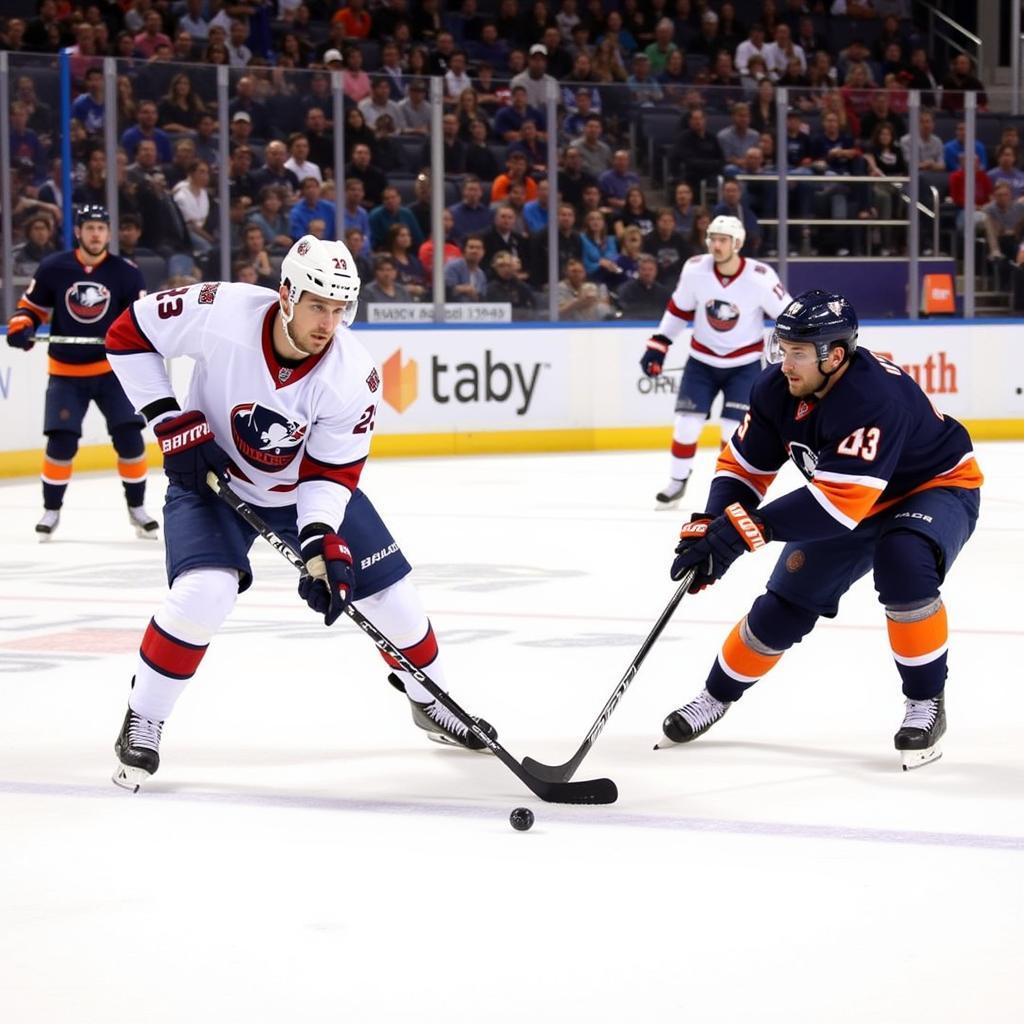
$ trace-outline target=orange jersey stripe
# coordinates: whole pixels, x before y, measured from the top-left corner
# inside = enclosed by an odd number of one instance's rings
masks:
[[[888,634],[892,651],[897,660],[906,663],[921,664],[933,660],[945,651],[948,640],[948,624],[945,606],[941,605],[931,616],[916,622],[901,622],[887,619]]]
[[[816,475],[810,485],[831,509],[840,514],[835,518],[846,517],[840,521],[852,521],[852,525],[856,525],[871,512],[884,488],[870,485],[853,479],[846,481],[835,479],[823,479]]]
[[[909,491],[906,495],[877,504],[870,510],[872,515],[891,507],[901,502],[906,498],[930,489],[941,487],[957,487],[965,489],[979,489],[984,482],[984,477],[973,454],[953,469],[930,480]]]
[[[730,440],[721,451],[717,460],[715,476],[725,475],[737,478],[748,484],[763,498],[777,473],[760,471],[748,463],[741,462],[735,453]]]
[[[59,462],[44,457],[42,472],[42,478],[46,483],[61,484],[67,483],[72,475],[72,465],[71,461]]]
[[[120,479],[133,482],[145,479],[147,474],[147,467],[144,455],[141,459],[129,461],[118,460],[118,470]]]
[[[50,375],[69,377],[90,377],[112,372],[109,362],[105,359],[83,364],[72,364],[62,362],[49,356],[48,367]]]
[[[758,679],[769,671],[781,659],[781,654],[773,655],[760,654],[745,643],[742,636],[742,622],[735,625],[723,645],[718,659],[723,669],[730,675],[742,681]]]
[[[31,310],[40,319],[42,323],[46,323],[50,318],[50,311],[32,302],[23,296],[18,302],[17,307],[18,308]]]

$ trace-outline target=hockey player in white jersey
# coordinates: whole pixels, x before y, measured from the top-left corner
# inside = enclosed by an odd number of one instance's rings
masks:
[[[163,517],[169,590],[142,637],[126,717],[114,747],[119,760],[113,781],[134,790],[158,769],[162,727],[236,600],[254,578],[247,554],[257,533],[208,488],[208,471],[231,481],[232,488],[257,510],[275,532],[301,550],[308,574],[299,585],[300,596],[332,626],[349,600],[440,686],[445,686],[435,635],[410,578],[408,562],[358,483],[369,449],[382,382],[375,364],[349,328],[356,314],[360,283],[354,259],[344,244],[303,236],[283,259],[279,292],[239,283],[206,283],[159,292],[134,302],[107,334],[107,353],[125,392],[158,436],[169,484]],[[485,746],[388,657],[392,679],[411,701],[414,722],[435,739],[477,750]],[[187,396],[179,406],[163,361],[185,355],[196,361]]]
[[[649,339],[640,366],[648,377],[660,376],[669,347],[692,329],[689,355],[682,376],[675,410],[669,482],[656,496],[656,509],[673,509],[685,493],[701,431],[719,392],[723,393],[722,425],[723,443],[748,412],[750,390],[761,368],[765,316],[775,319],[792,299],[774,271],[764,263],[740,256],[746,232],[739,218],[721,215],[711,220],[705,236],[709,254],[692,257],[685,263],[656,333]]]

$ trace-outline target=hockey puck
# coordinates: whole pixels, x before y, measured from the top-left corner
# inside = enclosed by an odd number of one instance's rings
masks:
[[[535,819],[533,812],[529,809],[524,807],[518,807],[513,810],[510,815],[510,822],[513,828],[518,831],[527,831],[533,826]]]

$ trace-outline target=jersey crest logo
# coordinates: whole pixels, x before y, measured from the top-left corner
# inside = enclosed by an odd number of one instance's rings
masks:
[[[788,444],[789,456],[802,475],[809,481],[813,479],[813,475],[817,465],[818,459],[818,454],[808,446],[798,442],[792,442]]]
[[[65,305],[71,316],[80,323],[89,324],[95,323],[103,318],[109,310],[111,299],[111,292],[101,283],[80,281],[70,285],[65,294]]]
[[[292,368],[282,367],[278,371],[277,377],[280,384],[285,384],[289,380],[293,373]]]
[[[377,369],[375,367],[366,379],[366,382],[371,393],[375,393],[378,389],[380,385],[380,380]]]
[[[798,422],[807,417],[815,407],[814,403],[809,403],[801,399],[795,414],[795,420]]]
[[[301,450],[307,426],[299,424],[282,413],[255,402],[237,405],[231,412],[231,428],[233,441],[241,456],[253,467],[267,473],[279,472],[289,466]]]
[[[740,315],[739,309],[731,303],[720,299],[711,299],[705,305],[705,311],[708,323],[712,328],[720,332],[728,332],[736,326]]]
[[[201,287],[198,299],[198,304],[213,304],[219,287],[219,282],[216,283],[204,283]]]
[[[762,274],[767,274],[767,269],[764,265],[756,264],[754,268],[755,273]]]

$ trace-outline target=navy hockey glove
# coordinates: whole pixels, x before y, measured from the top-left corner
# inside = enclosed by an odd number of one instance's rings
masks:
[[[7,342],[9,346],[27,351],[31,350],[35,345],[34,337],[36,329],[35,320],[23,313],[13,315],[8,323],[7,328]]]
[[[691,521],[683,526],[670,574],[673,580],[679,581],[688,569],[697,566],[697,574],[688,592],[694,593],[712,584],[722,577],[734,561],[742,554],[765,546],[771,539],[770,529],[755,514],[747,511],[739,502],[728,505],[723,514],[713,519],[704,514],[695,514]]]
[[[324,524],[315,523],[303,528],[300,534],[300,547],[308,575],[301,577],[298,587],[299,594],[314,611],[324,615],[324,624],[330,626],[338,619],[351,597],[355,582],[351,553],[344,540]]]
[[[647,347],[640,361],[641,368],[647,377],[656,377],[662,373],[663,365],[668,349],[672,342],[666,335],[656,334],[647,340]]]
[[[194,493],[202,493],[207,487],[205,477],[210,470],[223,480],[227,481],[230,458],[215,441],[215,436],[202,411],[192,410],[164,420],[156,424],[153,428],[164,458],[164,470],[171,483]]]

